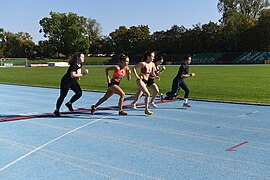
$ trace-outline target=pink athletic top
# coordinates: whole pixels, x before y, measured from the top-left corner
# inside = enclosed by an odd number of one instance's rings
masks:
[[[126,70],[119,70],[115,72],[114,73],[114,78],[116,79],[118,78],[122,79],[126,73]]]

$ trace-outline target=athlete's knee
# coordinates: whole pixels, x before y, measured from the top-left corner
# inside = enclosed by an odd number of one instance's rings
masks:
[[[149,98],[150,97],[150,93],[148,92],[147,92],[144,94],[146,98]]]
[[[120,96],[120,98],[123,102],[125,98],[125,93],[121,93]]]
[[[83,96],[82,95],[82,91],[79,91],[75,94],[79,97]]]

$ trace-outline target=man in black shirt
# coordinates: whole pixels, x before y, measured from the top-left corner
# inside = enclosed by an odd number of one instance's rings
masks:
[[[184,60],[180,67],[178,72],[176,76],[173,80],[172,87],[172,91],[165,94],[161,94],[161,100],[166,99],[172,100],[173,99],[177,96],[180,89],[181,88],[185,91],[183,107],[191,107],[189,103],[188,102],[189,92],[190,92],[188,87],[184,80],[185,78],[194,77],[195,75],[195,73],[193,73],[189,74],[189,65],[191,62],[191,57],[192,56],[188,55],[184,57]]]

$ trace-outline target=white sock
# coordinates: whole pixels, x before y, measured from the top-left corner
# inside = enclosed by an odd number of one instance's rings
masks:
[[[184,98],[184,103],[188,103],[188,98]]]

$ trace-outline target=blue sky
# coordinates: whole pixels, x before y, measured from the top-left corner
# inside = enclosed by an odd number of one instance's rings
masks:
[[[30,0],[2,0],[1,4],[0,27],[7,31],[15,33],[22,31],[27,32],[33,37],[34,43],[44,39],[43,34],[39,33],[40,26],[39,21],[45,17],[50,17],[49,12],[53,11],[61,13],[65,13],[72,12],[84,17],[96,19],[101,25],[103,35],[108,35],[120,26],[124,26],[128,27],[142,25],[148,25],[151,33],[163,30],[165,31],[169,29],[174,25],[183,26],[190,28],[194,25],[200,22],[202,24],[208,23],[209,21],[218,22],[221,16],[217,9],[218,0],[94,0]]]

